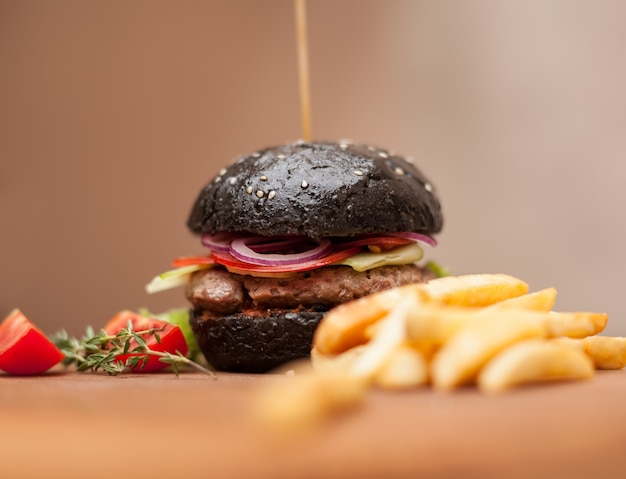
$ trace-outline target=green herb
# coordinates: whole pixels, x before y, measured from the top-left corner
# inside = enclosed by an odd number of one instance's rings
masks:
[[[216,377],[212,371],[186,357],[178,351],[174,354],[169,352],[153,351],[147,344],[145,338],[152,337],[160,344],[159,328],[155,328],[138,331],[134,331],[131,321],[126,327],[112,336],[103,330],[96,334],[91,327],[87,328],[85,335],[80,339],[70,336],[64,329],[51,338],[54,343],[66,356],[62,364],[69,365],[75,364],[78,372],[93,371],[91,372],[103,371],[111,375],[117,375],[144,366],[151,356],[158,357],[160,361],[171,366],[174,373],[178,376],[181,366],[186,366],[194,368],[214,378]],[[125,361],[118,359],[119,356],[131,354]]]

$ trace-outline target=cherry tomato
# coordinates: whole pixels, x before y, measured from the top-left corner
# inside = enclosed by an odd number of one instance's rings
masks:
[[[0,369],[8,373],[18,375],[33,375],[42,374],[60,362],[64,357],[63,353],[34,325],[26,317],[19,309],[14,309],[4,320],[0,325]]]
[[[154,334],[150,335],[142,336],[149,348],[154,351],[161,352],[168,352],[172,354],[180,353],[186,355],[188,351],[188,347],[181,329],[177,326],[166,321],[145,317],[134,312],[125,310],[118,313],[103,328],[108,335],[115,335],[123,329],[127,328],[129,320],[135,332],[153,329],[160,338],[160,343]],[[150,356],[147,362],[140,364],[131,370],[134,372],[154,372],[168,367],[168,364],[161,362],[157,356]],[[130,353],[117,356],[117,360],[125,362],[130,356],[142,356],[142,353]],[[139,345],[133,340],[131,343],[130,351]]]

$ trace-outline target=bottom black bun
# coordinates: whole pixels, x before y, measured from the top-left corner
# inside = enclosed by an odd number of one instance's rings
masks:
[[[263,373],[271,370],[292,360],[309,357],[315,329],[325,314],[325,312],[306,310],[295,311],[279,310],[271,311],[262,317],[247,315],[243,313],[234,314],[217,319],[203,317],[202,311],[192,310],[190,316],[190,323],[201,351],[211,366],[221,371],[256,373]]]

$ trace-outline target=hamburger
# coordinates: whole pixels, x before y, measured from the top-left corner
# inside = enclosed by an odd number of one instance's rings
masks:
[[[375,292],[410,283],[423,282],[435,277],[435,271],[417,263],[422,260],[424,246],[435,246],[433,235],[441,231],[443,223],[441,207],[433,185],[410,161],[385,149],[346,142],[299,142],[264,149],[243,157],[221,170],[199,193],[187,220],[188,228],[200,237],[207,254],[174,260],[176,269],[160,276],[147,287],[152,290],[183,284],[191,305],[190,324],[201,351],[211,365],[218,370],[257,373],[265,372],[291,360],[309,356],[314,332],[321,319],[334,306]]]

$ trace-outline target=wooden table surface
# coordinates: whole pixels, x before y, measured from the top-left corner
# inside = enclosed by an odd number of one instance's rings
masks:
[[[0,478],[45,477],[129,477],[136,472],[138,477],[252,477],[256,478],[309,477],[495,477],[626,477],[626,373],[622,371],[600,371],[591,381],[540,385],[497,396],[482,395],[471,387],[449,395],[426,389],[397,393],[371,390],[363,404],[307,433],[287,438],[271,434],[251,418],[251,406],[259,390],[272,377],[220,374],[216,381],[197,373],[112,376],[89,374],[61,373],[32,378],[0,376]]]

